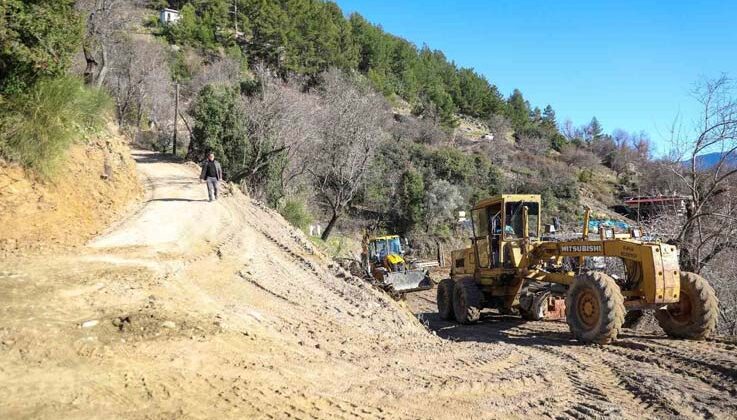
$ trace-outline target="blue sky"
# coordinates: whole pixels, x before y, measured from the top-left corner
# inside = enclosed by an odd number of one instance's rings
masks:
[[[426,43],[432,48],[441,50],[459,66],[470,67],[483,74],[506,95],[518,87],[533,106],[553,105],[560,122],[569,117],[577,125],[586,123],[595,115],[608,133],[616,128],[649,132],[660,154],[666,150],[669,127],[679,114],[685,122],[693,120],[698,111],[689,95],[693,85],[701,77],[718,77],[722,72],[737,78],[737,0],[662,0],[581,1],[481,0],[453,1],[431,0],[337,0],[345,13],[358,12],[387,31],[419,45]]]

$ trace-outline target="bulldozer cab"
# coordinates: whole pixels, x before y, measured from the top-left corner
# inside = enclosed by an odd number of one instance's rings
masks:
[[[510,249],[518,249],[521,245],[522,240],[535,240],[539,238],[541,233],[540,212],[540,195],[500,195],[480,201],[472,210],[473,243],[476,260],[479,268],[495,268],[505,265],[514,257],[510,254]]]
[[[367,274],[380,284],[384,288],[394,294],[400,295],[410,292],[431,289],[432,285],[427,269],[408,265],[404,258],[405,251],[402,246],[402,239],[397,235],[391,235],[372,237],[365,233],[363,243],[364,253],[362,257]]]
[[[368,248],[368,254],[371,261],[375,264],[382,265],[386,262],[393,265],[403,262],[402,256],[404,251],[401,245],[401,241],[399,235],[386,235],[388,236],[374,237],[369,239]]]

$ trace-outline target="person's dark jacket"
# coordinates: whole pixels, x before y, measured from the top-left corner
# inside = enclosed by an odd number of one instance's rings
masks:
[[[212,162],[214,163],[217,174],[217,178],[218,180],[222,180],[223,179],[222,174],[222,169],[220,164],[216,159]],[[209,162],[209,160],[205,160],[202,164],[202,168],[200,177],[202,180],[206,180],[207,168],[207,166]]]

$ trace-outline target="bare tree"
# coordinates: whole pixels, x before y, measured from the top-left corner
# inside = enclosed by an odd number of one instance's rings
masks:
[[[579,147],[570,143],[563,146],[561,150],[560,159],[569,166],[575,166],[584,169],[591,169],[601,164],[601,159],[599,158],[593,153],[585,148]]]
[[[550,144],[549,140],[538,136],[532,136],[523,134],[517,137],[516,143],[519,147],[526,152],[535,155],[545,155],[550,149]]]
[[[98,87],[102,86],[114,63],[115,45],[120,34],[124,33],[137,20],[131,17],[136,13],[136,7],[140,1],[136,0],[77,0],[76,5],[77,9],[87,14],[87,25],[86,34],[83,45],[83,51],[86,63],[86,68],[84,72],[84,77],[87,84],[94,85]]]
[[[193,96],[197,94],[205,85],[220,85],[231,86],[237,84],[241,79],[241,64],[237,61],[227,57],[225,58],[218,58],[201,66],[186,86]],[[265,69],[261,66],[256,66],[256,76],[260,77],[264,75]]]
[[[631,139],[632,146],[641,160],[646,161],[652,158],[651,147],[651,141],[649,136],[646,132],[642,131],[640,133],[632,134]]]
[[[572,120],[567,119],[560,125],[560,130],[564,137],[570,142],[577,138],[578,134]]]
[[[239,170],[230,178],[235,182],[245,179],[252,189],[262,186],[263,171],[270,165],[278,171],[278,179],[281,193],[285,192],[292,181],[304,174],[310,162],[307,156],[306,146],[317,139],[317,131],[315,121],[318,108],[317,98],[312,95],[301,93],[298,87],[290,82],[286,82],[272,74],[263,66],[257,66],[255,70],[260,89],[255,95],[243,98],[243,115],[246,121],[246,129],[248,137],[239,165]],[[275,159],[282,159],[282,164],[273,166]],[[258,196],[258,191],[251,191]]]
[[[731,250],[724,253],[719,262],[711,264],[704,269],[703,274],[708,277],[719,299],[720,319],[719,327],[722,332],[732,336],[737,335],[737,271],[734,270],[734,261],[737,260],[737,250]]]
[[[125,126],[130,120],[140,127],[145,113],[149,110],[155,109],[163,113],[160,105],[153,106],[153,102],[159,100],[161,96],[167,97],[165,102],[170,103],[171,93],[167,93],[171,86],[168,68],[165,58],[164,47],[158,43],[138,39],[120,38],[116,45],[117,65],[111,69],[110,79],[106,84],[110,89],[116,104],[116,114],[119,126]]]
[[[607,164],[615,173],[618,178],[621,175],[630,172],[635,167],[638,162],[638,156],[639,156],[635,150],[629,147],[627,143],[624,143],[612,151],[607,158]]]
[[[712,80],[704,80],[697,85],[693,92],[693,96],[701,106],[701,116],[695,123],[694,130],[688,133],[673,132],[673,144],[676,151],[671,171],[681,180],[681,185],[690,198],[683,225],[674,239],[681,249],[681,265],[687,270],[698,273],[707,265],[719,257],[726,251],[737,248],[737,134],[737,99],[735,95],[735,84],[725,76]],[[702,155],[712,152],[716,158],[712,163],[704,162]]]
[[[642,162],[641,167],[641,171],[645,176],[641,177],[640,186],[642,194],[661,195],[673,195],[683,191],[682,183],[681,179],[673,173],[673,166],[672,161],[665,159],[651,160]]]
[[[324,74],[323,105],[319,121],[321,138],[315,147],[314,166],[307,168],[314,180],[318,198],[331,211],[331,218],[322,235],[323,241],[329,237],[337,221],[347,206],[351,203],[363,186],[365,177],[378,145],[387,137],[384,128],[388,122],[388,114],[385,101],[369,90],[359,86],[337,70],[333,69]]]

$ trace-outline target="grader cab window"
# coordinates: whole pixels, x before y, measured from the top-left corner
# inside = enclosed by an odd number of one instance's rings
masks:
[[[505,238],[512,239],[521,238],[524,236],[523,231],[523,207],[528,206],[528,233],[529,237],[538,237],[539,215],[539,204],[532,202],[511,202],[506,204],[506,221],[504,229]]]
[[[489,234],[489,222],[486,208],[480,208],[482,209],[473,210],[472,214],[473,222],[474,234],[474,238],[486,238]]]

